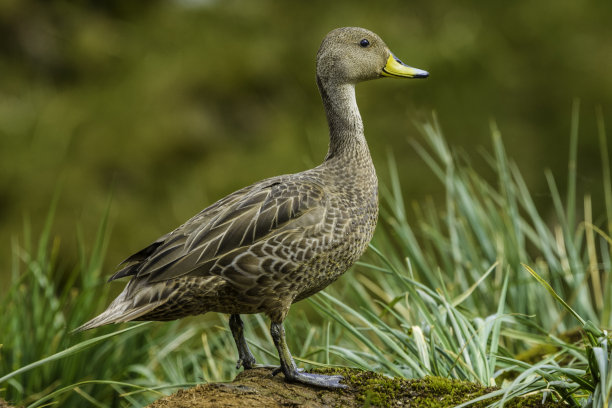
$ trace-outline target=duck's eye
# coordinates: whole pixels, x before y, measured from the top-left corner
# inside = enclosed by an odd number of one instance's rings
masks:
[[[366,39],[365,38],[361,40],[359,44],[360,44],[361,47],[365,48],[369,46],[370,44],[370,42]]]

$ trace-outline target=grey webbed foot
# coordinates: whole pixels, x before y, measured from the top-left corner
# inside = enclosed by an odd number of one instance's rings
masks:
[[[339,375],[327,375],[301,372],[297,370],[289,373],[284,372],[285,378],[292,382],[297,382],[310,385],[327,388],[348,388],[348,386],[339,382],[345,378]]]
[[[297,382],[310,385],[327,388],[349,388],[346,385],[339,382],[344,378],[339,375],[326,375],[301,372],[296,366],[286,343],[284,327],[282,323],[272,322],[270,332],[278,351],[281,365],[279,370],[275,370],[272,374],[282,371],[287,381],[293,382]]]
[[[340,375],[327,375],[321,374],[303,373],[297,372],[295,373],[291,373],[288,378],[286,373],[285,375],[290,381],[297,382],[304,384],[313,385],[318,387],[331,388],[348,388],[347,384],[343,384],[339,382],[345,378]]]

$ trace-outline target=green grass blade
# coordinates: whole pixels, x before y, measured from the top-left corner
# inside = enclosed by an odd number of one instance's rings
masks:
[[[586,321],[564,301],[546,281],[530,267],[524,263],[523,266],[554,298],[558,302],[579,321],[582,326],[586,325]]]
[[[0,378],[0,383],[4,382],[15,376],[26,372],[30,370],[41,366],[50,362],[64,358],[78,353],[106,339],[116,336],[125,332],[135,330],[149,323],[145,322],[118,331],[86,340],[59,352],[47,357],[24,366]]]

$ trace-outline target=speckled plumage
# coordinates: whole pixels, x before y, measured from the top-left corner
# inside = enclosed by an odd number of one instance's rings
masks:
[[[273,323],[282,324],[292,303],[313,295],[340,277],[364,252],[373,234],[378,214],[377,178],[364,135],[362,121],[356,104],[354,86],[356,82],[380,77],[390,53],[380,38],[368,30],[357,28],[345,28],[332,31],[324,40],[317,55],[317,79],[330,129],[330,142],[328,154],[322,164],[304,172],[269,178],[235,192],[208,207],[182,225],[124,261],[125,266],[110,278],[132,277],[125,289],[102,314],[83,325],[79,329],[88,329],[106,324],[137,320],[168,320],[209,312],[235,314],[267,313]],[[255,362],[247,348],[242,351],[238,337],[237,342],[242,361],[245,356]],[[358,43],[364,38],[368,39],[368,50]]]

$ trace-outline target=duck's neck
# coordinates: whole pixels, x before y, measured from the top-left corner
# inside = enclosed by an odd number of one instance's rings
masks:
[[[364,134],[363,124],[356,101],[355,92],[355,88],[353,84],[332,84],[326,83],[317,77],[317,82],[325,109],[326,114],[329,127],[330,137],[329,149],[325,161],[329,160],[333,158],[348,158],[358,156],[370,156]]]

